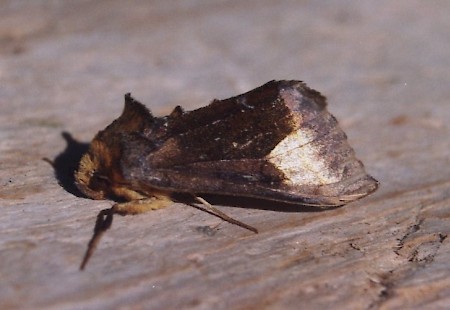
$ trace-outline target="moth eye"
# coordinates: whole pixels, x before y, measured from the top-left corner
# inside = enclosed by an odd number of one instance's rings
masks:
[[[90,188],[95,191],[100,191],[106,189],[110,186],[111,182],[110,181],[106,176],[98,174],[99,173],[93,172],[89,183],[89,188]]]

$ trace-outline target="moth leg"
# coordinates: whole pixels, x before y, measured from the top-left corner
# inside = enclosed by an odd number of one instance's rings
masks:
[[[114,214],[127,215],[133,215],[163,208],[169,205],[172,201],[166,196],[158,196],[156,197],[146,198],[123,203],[118,203],[112,206],[111,208],[100,211],[97,217],[93,236],[89,242],[84,256],[79,270],[83,270],[96,248],[104,232],[110,228],[111,226]]]
[[[118,203],[114,205],[111,209],[112,209],[113,213],[123,215],[134,215],[154,210],[157,210],[168,206],[172,202],[169,197],[163,196],[155,197],[140,199],[122,203]]]
[[[202,203],[204,210],[230,223],[241,227],[249,230],[255,233],[259,233],[257,229],[249,225],[232,218],[221,211],[215,208],[209,203],[204,199],[198,196],[193,195],[193,196],[198,202]]]
[[[108,209],[105,209],[99,212],[94,229],[94,233],[93,236],[89,242],[84,256],[82,262],[80,266],[80,270],[84,269],[88,261],[96,248],[103,233],[111,227],[113,216],[112,208]]]

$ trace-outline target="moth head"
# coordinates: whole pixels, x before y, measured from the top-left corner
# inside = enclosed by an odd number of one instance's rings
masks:
[[[112,181],[111,174],[111,169],[112,155],[106,145],[101,142],[94,139],[89,148],[88,152],[83,155],[80,161],[78,170],[75,173],[76,185],[80,191],[90,198],[95,199],[104,199],[111,194]]]
[[[87,196],[93,199],[102,199],[117,195],[115,189],[120,185],[122,177],[120,166],[123,140],[123,136],[130,133],[140,133],[154,124],[154,118],[148,109],[139,102],[133,99],[130,94],[125,94],[125,105],[121,116],[115,120],[103,130],[99,132],[91,143],[88,152],[84,154],[80,162],[79,167],[75,174],[76,186]]]

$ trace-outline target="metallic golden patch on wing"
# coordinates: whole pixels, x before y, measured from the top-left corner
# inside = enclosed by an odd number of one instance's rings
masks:
[[[321,185],[334,183],[340,181],[341,175],[335,170],[329,168],[327,158],[321,155],[319,146],[313,142],[316,136],[314,132],[306,130],[297,130],[281,141],[270,153],[267,158],[271,163],[285,174],[286,178],[285,183],[293,185],[298,184]]]

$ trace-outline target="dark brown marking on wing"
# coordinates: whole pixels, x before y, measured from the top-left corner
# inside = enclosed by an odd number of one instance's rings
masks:
[[[267,154],[283,139],[291,132],[295,126],[292,112],[278,96],[278,88],[276,83],[269,83],[246,94],[220,101],[214,101],[210,106],[182,114],[167,120],[167,136],[163,138],[166,140],[159,150],[149,155],[148,159],[151,166],[162,168],[197,162],[208,162],[220,160],[253,159],[262,158]]]

